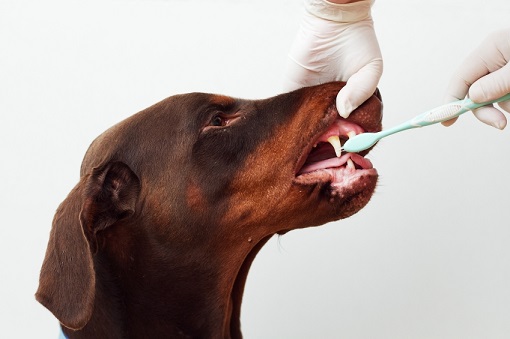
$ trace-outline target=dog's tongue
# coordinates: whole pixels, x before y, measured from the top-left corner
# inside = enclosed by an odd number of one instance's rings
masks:
[[[331,168],[335,168],[340,167],[346,165],[346,167],[355,170],[354,163],[363,169],[369,169],[373,168],[372,163],[367,159],[360,155],[353,153],[347,153],[340,157],[328,158],[324,160],[320,160],[316,162],[309,162],[301,169],[300,174],[305,174],[317,170]]]

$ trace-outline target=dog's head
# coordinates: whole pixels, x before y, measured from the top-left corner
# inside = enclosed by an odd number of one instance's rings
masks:
[[[94,256],[102,251],[108,252],[108,258],[115,258],[115,266],[129,261],[130,251],[142,252],[141,246],[157,247],[157,255],[171,257],[165,250],[177,248],[181,251],[188,251],[202,260],[216,254],[220,259],[241,257],[242,270],[238,265],[231,270],[238,276],[240,294],[250,264],[256,252],[270,236],[294,229],[317,225],[350,216],[365,206],[373,193],[377,180],[377,173],[363,156],[367,153],[337,157],[327,139],[334,134],[345,140],[349,132],[376,131],[381,129],[381,99],[375,94],[346,119],[339,118],[334,99],[344,83],[330,83],[295,91],[264,100],[244,100],[218,95],[194,93],[170,97],[112,127],[93,142],[83,161],[80,181],[57,211],[41,276],[37,299],[52,311],[67,328],[80,329],[89,321],[93,310],[97,269]]]

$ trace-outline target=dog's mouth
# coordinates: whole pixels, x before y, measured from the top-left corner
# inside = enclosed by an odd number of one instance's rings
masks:
[[[338,193],[347,188],[350,188],[358,182],[361,177],[368,176],[377,176],[377,172],[369,159],[364,158],[368,151],[357,153],[348,153],[341,151],[341,147],[347,139],[365,131],[361,126],[339,116],[334,108],[336,119],[326,129],[320,132],[306,147],[298,163],[295,181],[296,183],[308,185],[320,183],[329,183],[333,194]]]

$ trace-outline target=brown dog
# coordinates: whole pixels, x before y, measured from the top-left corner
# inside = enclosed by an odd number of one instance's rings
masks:
[[[381,101],[377,93],[351,114],[349,120],[340,119],[333,103],[343,83],[331,83],[302,89],[268,99],[253,101],[200,93],[187,94],[170,97],[110,128],[92,143],[83,161],[80,181],[56,211],[36,298],[58,318],[66,335],[71,338],[240,338],[240,310],[243,291],[248,270],[257,253],[270,237],[294,229],[318,225],[350,216],[365,206],[375,189],[378,174],[361,154],[335,156],[333,148],[326,140],[333,134],[345,140],[347,132],[376,131],[381,129]]]

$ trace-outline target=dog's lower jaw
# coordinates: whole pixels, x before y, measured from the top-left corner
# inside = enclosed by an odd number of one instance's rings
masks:
[[[311,174],[307,179],[305,175],[297,178],[294,182],[295,189],[302,197],[300,200],[307,202],[308,206],[306,209],[301,208],[299,213],[304,220],[300,223],[295,223],[304,225],[300,227],[289,228],[286,231],[297,228],[320,225],[333,221],[348,218],[362,209],[370,200],[376,188],[378,179],[377,171],[374,168],[369,170],[358,170],[342,182],[336,182],[331,179],[316,180]]]

